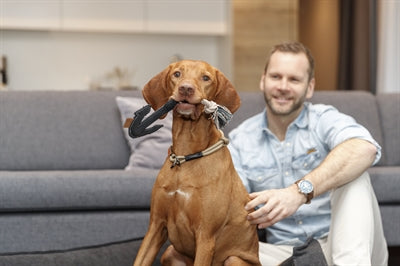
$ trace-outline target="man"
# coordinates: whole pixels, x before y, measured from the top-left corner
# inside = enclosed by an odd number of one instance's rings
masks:
[[[381,153],[380,147],[365,128],[358,124],[350,117],[340,113],[331,106],[310,104],[304,101],[312,97],[315,85],[314,72],[314,61],[309,50],[298,42],[277,45],[273,48],[260,81],[260,89],[264,95],[267,108],[261,113],[247,120],[229,134],[230,142],[229,147],[235,167],[244,184],[250,193],[250,202],[244,207],[248,210],[257,209],[248,215],[248,220],[260,229],[266,229],[267,243],[260,242],[260,260],[263,265],[277,265],[291,256],[294,246],[302,245],[311,237],[318,240],[328,265],[386,265],[388,255],[378,205],[366,170],[380,159]]]

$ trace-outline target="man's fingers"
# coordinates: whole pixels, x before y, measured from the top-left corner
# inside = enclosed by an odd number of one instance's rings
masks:
[[[250,193],[249,196],[251,200],[246,204],[245,209],[248,211],[253,209],[257,206],[261,204],[264,204],[265,202],[260,195],[260,193]]]

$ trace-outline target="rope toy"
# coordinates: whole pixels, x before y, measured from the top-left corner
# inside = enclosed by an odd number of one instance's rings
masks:
[[[200,102],[204,105],[205,109],[204,108],[205,113],[210,114],[217,128],[220,129],[224,128],[225,125],[228,124],[232,117],[233,116],[229,109],[224,106],[220,105],[219,105],[213,101],[209,101],[205,99],[204,99]]]

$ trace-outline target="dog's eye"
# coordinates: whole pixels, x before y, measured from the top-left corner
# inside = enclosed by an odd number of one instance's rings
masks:
[[[178,71],[177,71],[173,73],[174,77],[179,78],[181,75],[182,74]]]
[[[206,75],[203,75],[202,77],[203,81],[209,81],[210,79],[210,77]]]

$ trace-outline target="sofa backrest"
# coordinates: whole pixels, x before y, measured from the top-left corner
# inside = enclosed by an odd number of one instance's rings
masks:
[[[377,142],[383,147],[383,135],[382,135],[377,102],[375,96],[370,93],[359,91],[316,91],[311,100],[312,103],[321,103],[335,106],[339,111],[351,116],[368,129]],[[257,113],[262,112],[265,107],[265,103],[264,98],[261,92],[239,92],[242,101],[241,106],[238,111],[234,114],[233,118],[223,131],[227,133],[234,128],[238,126],[241,122]],[[382,157],[378,165],[386,165],[386,153],[383,151]]]
[[[0,170],[69,170],[92,169],[123,169],[127,164],[130,152],[122,131],[120,115],[115,100],[116,95],[129,96],[142,96],[140,91],[128,92],[124,91],[103,92],[83,91],[53,92],[49,91],[37,92],[25,92],[9,91],[0,93]]]
[[[377,94],[377,100],[379,109],[379,113],[382,127],[382,131],[384,140],[383,145],[383,149],[385,150],[386,158],[386,166],[400,166],[400,93],[394,94]]]
[[[97,92],[87,91],[51,92],[47,91],[39,92],[24,92],[10,91],[0,93],[0,170],[70,170],[93,169],[123,169],[128,163],[130,152],[121,127],[120,113],[115,101],[115,96],[141,97],[141,91],[128,91]],[[360,124],[364,125],[383,148],[383,156],[378,165],[398,165],[400,161],[400,146],[397,142],[400,138],[399,121],[400,96],[386,94],[375,97],[369,93],[357,91],[316,91],[312,99],[313,103],[331,104],[341,111],[354,117]],[[226,134],[246,119],[262,111],[265,107],[263,95],[259,92],[239,92],[242,103],[241,107],[234,115],[232,121],[223,129]]]

